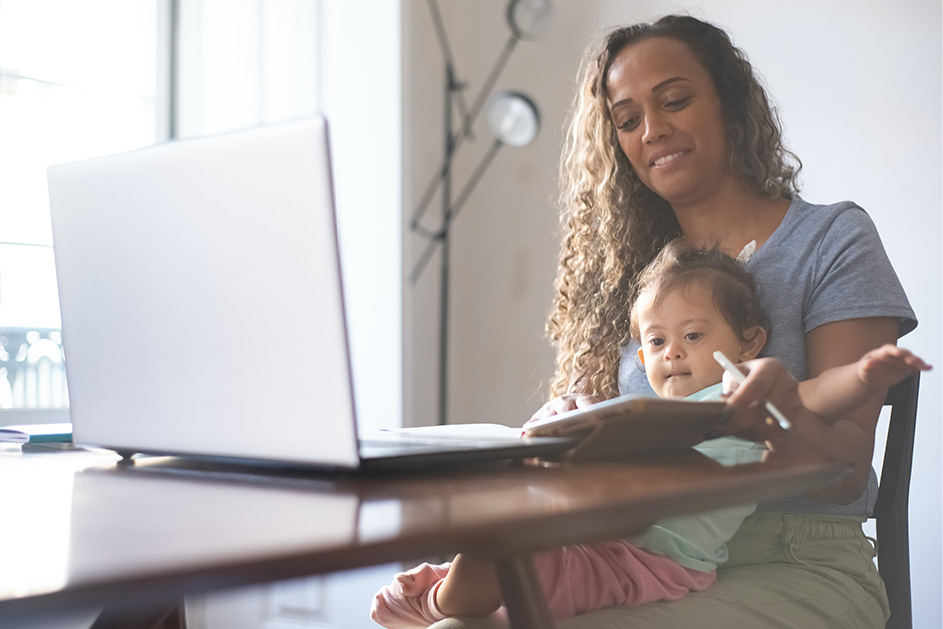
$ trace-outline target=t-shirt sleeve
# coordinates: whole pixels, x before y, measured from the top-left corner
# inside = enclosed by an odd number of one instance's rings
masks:
[[[849,319],[873,317],[896,317],[900,319],[899,337],[916,328],[916,320],[901,284],[889,260],[874,223],[862,208],[850,204],[847,208],[837,214],[831,222],[818,245],[814,273],[814,283],[804,324],[806,332],[827,323]]]

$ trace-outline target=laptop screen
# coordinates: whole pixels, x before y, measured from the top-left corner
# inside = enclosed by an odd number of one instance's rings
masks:
[[[79,444],[138,452],[209,455],[348,467],[358,464],[352,385],[338,256],[327,127],[322,116],[209,138],[171,142],[132,152],[50,167],[48,177],[74,440]]]

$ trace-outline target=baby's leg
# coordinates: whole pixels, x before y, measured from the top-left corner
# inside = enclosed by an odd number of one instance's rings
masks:
[[[432,565],[425,563],[409,571],[398,574],[390,585],[383,588],[375,595],[370,616],[378,624],[389,629],[406,629],[424,627],[450,616],[485,616],[495,611],[500,605],[499,587],[492,562],[458,555],[451,564]]]
[[[715,581],[716,573],[688,569],[663,556],[647,552],[624,540],[614,540],[594,544],[569,546],[537,554],[534,564],[551,613],[557,621],[612,605],[632,606],[654,601],[677,599],[692,591],[703,590]],[[451,565],[431,566],[427,564],[397,576],[392,584],[382,589],[374,600],[372,619],[388,629],[403,629],[426,626],[445,617],[483,617],[495,612],[501,605],[500,589],[494,565],[491,561],[458,555]]]
[[[447,616],[484,616],[496,611],[501,604],[500,588],[493,562],[462,555],[458,555],[453,562],[450,570],[436,593],[435,600],[440,611]]]
[[[704,590],[716,579],[716,572],[702,572],[685,568],[667,557],[647,552],[624,540],[612,540],[593,544],[573,545],[537,554],[535,558],[535,565],[550,612],[558,621],[591,611],[615,605],[635,606],[660,600],[675,600],[692,591]]]

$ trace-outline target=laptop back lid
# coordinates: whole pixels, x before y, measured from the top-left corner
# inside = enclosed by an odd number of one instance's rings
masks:
[[[172,142],[132,152],[50,167],[48,177],[74,440],[78,444],[125,451],[218,456],[354,468],[358,463],[355,414],[337,245],[327,126],[322,116],[304,120],[208,138]]]

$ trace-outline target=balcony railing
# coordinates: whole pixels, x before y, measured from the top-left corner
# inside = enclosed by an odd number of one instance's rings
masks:
[[[26,410],[35,409],[46,409],[51,410],[68,408],[68,393],[60,329],[19,328],[2,328],[0,332],[0,409]]]

